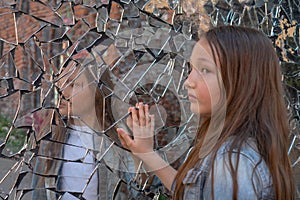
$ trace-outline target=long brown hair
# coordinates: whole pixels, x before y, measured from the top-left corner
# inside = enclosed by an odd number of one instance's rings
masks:
[[[285,103],[284,103],[279,60],[271,42],[264,34],[257,30],[251,28],[230,26],[224,26],[211,29],[202,36],[207,40],[211,48],[215,58],[219,58],[221,77],[226,94],[226,113],[224,122],[219,137],[211,151],[211,153],[214,159],[217,151],[221,146],[229,137],[234,136],[230,146],[229,157],[236,146],[240,152],[241,145],[249,138],[254,138],[256,142],[259,152],[269,169],[272,179],[275,199],[295,199],[295,186],[289,159],[287,154],[288,148],[288,136],[289,130]],[[209,124],[214,122],[211,117],[202,122],[197,134],[194,147],[186,161],[179,170],[175,179],[176,183],[174,195],[174,199],[182,199],[184,189],[183,180],[189,170],[194,167],[196,163],[201,162],[199,155],[205,142]],[[238,192],[236,163],[234,167],[230,158],[230,168],[233,180],[233,199],[237,199],[237,193]],[[213,162],[211,168],[213,174]]]

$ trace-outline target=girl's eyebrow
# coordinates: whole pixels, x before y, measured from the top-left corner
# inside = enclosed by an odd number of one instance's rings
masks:
[[[209,59],[206,57],[201,57],[199,58],[198,56],[197,61],[207,62],[211,62],[211,59]]]
[[[195,62],[192,62],[192,60],[190,61],[191,65],[196,66],[198,65],[196,64],[202,63],[209,64],[208,67],[211,66],[217,67],[215,66],[217,66],[215,62],[213,60],[203,57],[199,57],[195,59]]]

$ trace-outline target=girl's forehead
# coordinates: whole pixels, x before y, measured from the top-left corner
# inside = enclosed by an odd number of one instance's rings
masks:
[[[69,73],[71,73],[68,79],[70,81],[72,81],[78,79],[78,75],[80,78],[79,71],[80,70],[76,70],[71,72]]]
[[[214,63],[214,57],[210,46],[206,39],[200,39],[195,45],[192,52],[191,58],[190,60],[192,64],[194,63],[203,62],[207,62]]]
[[[96,80],[94,76],[90,74],[90,73],[87,68],[84,68],[80,70],[72,76],[70,77],[70,81],[71,79],[73,83],[83,83],[84,85],[88,85],[95,82]]]
[[[66,68],[60,75],[60,77],[57,82],[58,86],[63,87],[71,83],[73,83],[77,81],[82,81],[83,76],[80,73],[80,68],[76,67],[72,68]]]

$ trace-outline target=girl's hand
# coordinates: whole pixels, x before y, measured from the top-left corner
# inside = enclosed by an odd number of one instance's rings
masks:
[[[121,142],[123,146],[131,151],[135,157],[142,160],[146,166],[146,170],[150,172],[154,172],[159,178],[166,187],[167,189],[171,190],[171,187],[176,177],[177,171],[164,160],[157,154],[153,150],[154,141],[153,137],[154,133],[154,115],[149,115],[149,110],[148,105],[144,105],[143,103],[138,103],[138,111],[136,108],[132,107],[129,108],[129,112],[131,112],[131,116],[128,117],[127,121],[128,127],[132,130],[133,134],[133,139],[129,136],[127,132],[120,128],[117,129],[118,134]],[[135,162],[139,162],[136,159]]]
[[[142,157],[142,154],[150,153],[153,152],[153,147],[154,143],[153,139],[154,131],[154,115],[150,115],[149,113],[149,109],[148,105],[144,105],[143,103],[139,103],[138,105],[137,103],[138,110],[134,107],[129,107],[129,112],[131,112],[131,117],[130,115],[127,119],[127,124],[132,131],[133,133],[133,140],[129,135],[124,129],[120,128],[117,129],[118,135],[121,142],[124,148],[128,149],[135,155],[140,158]]]

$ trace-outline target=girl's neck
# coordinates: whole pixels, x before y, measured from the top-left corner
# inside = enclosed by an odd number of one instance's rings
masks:
[[[96,131],[100,131],[101,130],[100,127],[99,122],[98,122],[96,117],[87,119],[76,118],[72,118],[72,120],[70,122],[71,125],[82,127],[86,127],[85,126],[90,128],[91,129]]]

